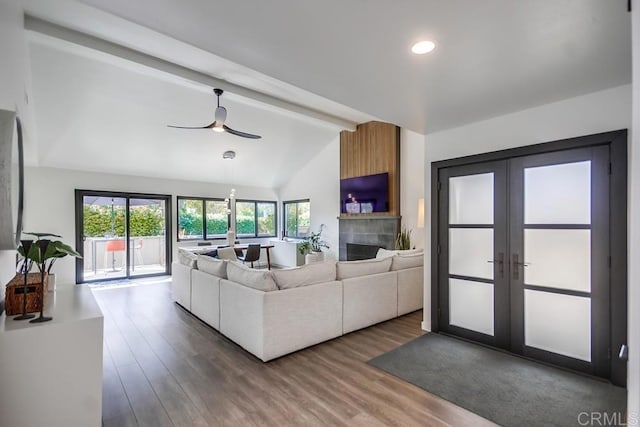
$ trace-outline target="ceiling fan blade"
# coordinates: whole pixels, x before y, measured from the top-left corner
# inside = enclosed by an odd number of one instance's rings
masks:
[[[231,128],[226,125],[223,125],[224,130],[228,133],[241,137],[252,139],[259,139],[262,137],[261,136],[243,132],[235,130]]]
[[[172,128],[185,129],[209,129],[213,128],[216,123],[215,121],[209,125],[205,126],[192,127],[182,126],[168,125],[166,126]]]

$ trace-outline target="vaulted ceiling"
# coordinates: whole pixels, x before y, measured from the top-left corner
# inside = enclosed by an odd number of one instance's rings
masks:
[[[308,2],[293,0],[254,1],[166,0],[92,0],[72,1],[24,0],[27,14],[164,60],[237,85],[354,122],[375,118],[394,123],[423,134],[631,82],[631,55],[630,18],[624,0],[482,0],[407,0],[399,2],[368,0]],[[186,179],[213,180],[218,158],[225,149],[237,148],[239,159],[266,177],[261,184],[276,187],[291,176],[290,171],[310,158],[338,135],[340,125],[302,116],[231,90],[223,100],[229,112],[229,124],[239,129],[265,135],[259,143],[204,132],[184,133],[164,128],[165,123],[203,125],[211,121],[214,100],[207,85],[176,76],[152,72],[147,67],[75,47],[38,34],[29,37],[39,161],[46,166],[78,168],[88,161],[94,169],[148,175],[158,169]],[[437,47],[432,54],[417,57],[409,52],[410,45],[421,38],[435,39]]]

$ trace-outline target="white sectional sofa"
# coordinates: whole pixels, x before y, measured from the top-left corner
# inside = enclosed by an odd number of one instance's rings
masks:
[[[174,301],[260,359],[265,362],[301,349],[342,335],[422,308],[423,296],[423,253],[406,253],[414,251],[381,251],[376,259],[362,261],[326,262],[287,269],[267,271],[251,269],[238,262],[215,259],[205,255],[180,254],[179,262],[173,262],[172,293]]]

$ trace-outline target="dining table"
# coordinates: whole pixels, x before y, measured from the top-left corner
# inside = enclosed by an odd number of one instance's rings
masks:
[[[225,244],[226,245],[209,245],[187,246],[180,246],[179,249],[182,250],[197,254],[202,254],[210,252],[217,249],[226,248],[230,246]],[[270,243],[266,243],[264,244],[260,244],[261,248],[265,250],[267,259],[267,266],[270,271],[271,265],[270,249],[274,248],[274,245]],[[249,244],[235,244],[231,247],[238,250],[244,250],[248,249]]]

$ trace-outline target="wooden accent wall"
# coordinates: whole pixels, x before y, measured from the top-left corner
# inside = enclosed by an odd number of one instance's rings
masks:
[[[340,179],[389,172],[389,197],[390,209],[389,213],[359,214],[348,215],[367,216],[377,215],[400,216],[400,128],[392,124],[374,121],[358,125],[355,132],[345,131],[340,132]]]

